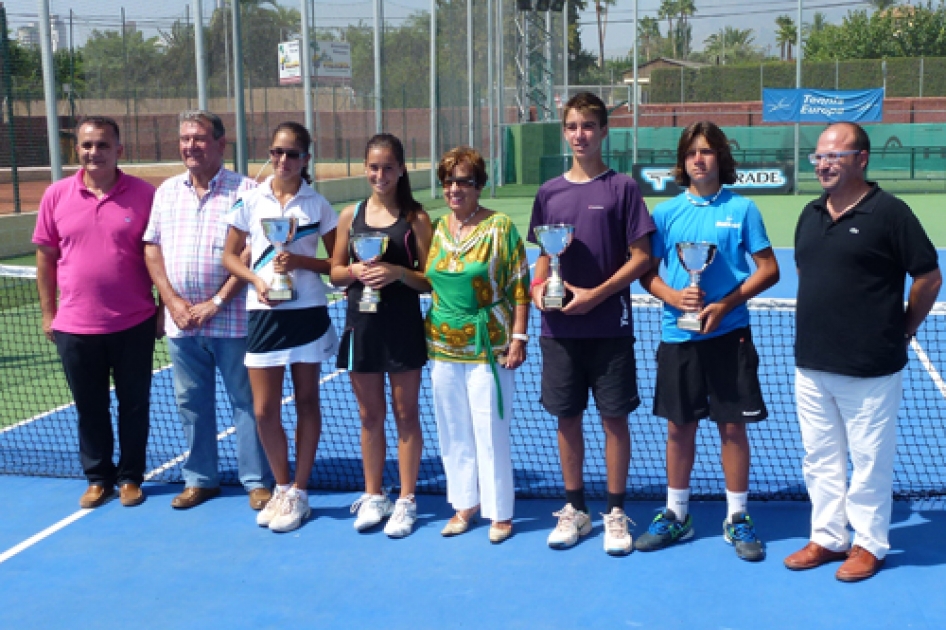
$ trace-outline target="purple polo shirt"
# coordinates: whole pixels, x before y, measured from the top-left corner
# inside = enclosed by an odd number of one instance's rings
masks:
[[[47,189],[41,200],[33,241],[37,245],[58,248],[60,253],[56,269],[59,294],[58,311],[52,325],[54,330],[75,334],[106,334],[128,329],[141,323],[153,315],[156,309],[151,280],[145,264],[142,237],[149,220],[155,188],[147,182],[119,171],[119,177],[112,189],[100,199],[87,189],[83,181],[84,169],[74,176],[57,181]]]
[[[529,242],[537,243],[534,228],[546,224],[563,223],[575,225],[573,241],[561,258],[561,273],[565,281],[578,287],[592,288],[603,283],[628,261],[630,244],[656,229],[635,181],[626,175],[609,170],[590,181],[574,183],[561,176],[547,182],[540,187],[534,202],[528,237]],[[633,326],[629,286],[625,287],[584,315],[565,315],[557,311],[542,312],[542,336],[558,338],[605,338],[633,336]]]

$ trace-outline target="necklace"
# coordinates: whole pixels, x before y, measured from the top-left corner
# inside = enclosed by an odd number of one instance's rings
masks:
[[[454,236],[455,239],[458,239],[463,229],[467,227],[480,210],[481,206],[478,205],[471,214],[464,219],[458,219],[455,213],[453,215],[454,221],[459,224],[455,231]]]
[[[698,199],[693,197],[687,189],[685,192],[686,196],[691,204],[697,207],[706,207],[712,205],[720,195],[723,190],[723,187],[719,187],[721,188],[708,200],[704,199]]]
[[[842,210],[833,214],[834,218],[838,219],[860,203],[872,189],[868,188],[868,190],[861,195],[852,203],[847,206]]]

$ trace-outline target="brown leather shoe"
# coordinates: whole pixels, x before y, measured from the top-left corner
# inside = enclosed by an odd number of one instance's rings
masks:
[[[862,547],[855,545],[851,550],[848,558],[841,566],[836,573],[835,577],[840,581],[847,582],[855,582],[867,579],[874,576],[884,564],[884,559],[878,559],[870,552]]]
[[[79,500],[80,507],[84,509],[92,509],[97,508],[104,504],[114,493],[114,489],[111,485],[107,487],[99,484],[90,484]]]
[[[208,500],[219,495],[220,491],[219,487],[210,488],[192,487],[186,487],[184,491],[175,497],[171,502],[171,506],[176,509],[187,509],[195,507]]]
[[[139,505],[144,502],[145,496],[139,485],[132,482],[127,482],[122,484],[121,483],[119,494],[121,504],[126,507],[131,507]]]
[[[809,542],[805,547],[785,558],[784,565],[791,570],[805,570],[815,568],[830,562],[842,560],[849,554],[845,551],[832,551],[814,542]]]
[[[272,496],[272,493],[269,489],[265,488],[258,488],[254,489],[249,492],[249,504],[252,509],[258,511],[263,509],[270,500]]]

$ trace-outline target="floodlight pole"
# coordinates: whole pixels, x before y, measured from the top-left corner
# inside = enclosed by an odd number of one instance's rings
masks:
[[[309,132],[314,144],[316,136],[314,126],[312,86],[312,50],[310,28],[309,4],[307,0],[301,0],[301,9],[300,13],[302,29],[300,47],[300,69],[302,73],[304,98],[304,117],[305,125]],[[316,147],[311,146],[307,149],[311,155]]]
[[[474,95],[473,91],[474,85],[473,73],[474,69],[473,54],[473,0],[467,0],[466,11],[467,25],[466,23],[467,35],[467,61],[468,83],[468,145],[474,147]]]
[[[504,118],[504,95],[505,87],[504,56],[504,32],[503,11],[504,7],[503,0],[498,0],[496,10],[496,30],[498,37],[497,67],[498,73],[496,105],[497,117],[496,142],[498,167],[496,177],[498,186],[504,186],[504,152],[503,148],[504,136],[503,128]]]
[[[432,200],[437,198],[437,170],[438,146],[437,137],[438,131],[437,110],[438,106],[437,91],[437,56],[436,52],[437,12],[437,0],[431,0],[430,17],[430,145],[430,192]]]
[[[798,0],[797,11],[796,50],[796,88],[801,90],[802,74],[802,8],[803,0]],[[794,126],[794,191],[795,195],[799,195],[799,179],[800,139],[800,125],[797,121]]]
[[[638,103],[639,99],[639,80],[638,71],[639,61],[638,40],[639,36],[638,13],[639,0],[634,0],[633,15],[635,35],[633,49],[633,122],[633,142],[632,161],[635,166],[638,162],[638,145],[639,107]]]
[[[375,100],[375,132],[380,134],[383,130],[382,80],[381,73],[381,45],[382,0],[374,0],[374,78]]]
[[[61,151],[59,141],[59,127],[57,111],[56,86],[51,39],[49,0],[39,0],[39,30],[47,124],[48,144],[50,163],[50,175],[52,181],[57,181],[62,178]]]
[[[232,0],[231,5],[233,29],[234,95],[236,139],[235,143],[236,151],[235,170],[244,175],[248,175],[248,162],[245,111],[244,94],[243,60],[240,0]]]
[[[203,26],[203,5],[202,0],[194,0],[195,26],[195,57],[196,77],[198,97],[198,109],[206,111],[208,107],[207,82],[206,61],[205,38]]]

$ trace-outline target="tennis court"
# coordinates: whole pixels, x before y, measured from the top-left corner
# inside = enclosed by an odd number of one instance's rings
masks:
[[[223,497],[186,513],[172,511],[168,502],[177,493],[183,436],[177,424],[166,358],[156,359],[147,502],[131,511],[113,502],[91,513],[74,509],[84,486],[76,455],[75,418],[52,346],[37,337],[35,302],[17,297],[30,279],[1,287],[2,311],[0,470],[0,494],[8,507],[0,533],[0,575],[6,588],[0,598],[0,627],[85,627],[274,627],[287,625],[424,627],[564,627],[573,625],[689,628],[946,626],[946,608],[935,585],[946,579],[943,488],[946,483],[946,431],[943,426],[946,313],[939,305],[914,343],[901,418],[901,440],[895,477],[896,505],[888,566],[878,577],[856,586],[836,583],[831,566],[796,575],[782,568],[781,559],[805,543],[810,509],[804,497],[792,391],[792,304],[795,287],[791,250],[779,249],[783,280],[754,305],[753,315],[771,418],[753,431],[753,495],[770,499],[749,506],[770,554],[759,566],[741,562],[721,539],[722,503],[695,502],[696,539],[674,549],[615,560],[601,552],[600,518],[593,534],[575,549],[556,553],[544,545],[562,494],[553,421],[538,405],[538,348],[519,374],[513,436],[518,501],[515,538],[496,548],[487,543],[485,527],[457,539],[442,539],[438,532],[449,515],[428,397],[421,402],[426,447],[421,469],[418,530],[408,539],[390,542],[381,532],[355,534],[348,509],[362,483],[356,411],[346,376],[325,366],[323,377],[325,428],[313,480],[313,519],[297,532],[281,537],[255,527],[241,489],[228,486]],[[631,418],[634,450],[630,474],[628,512],[640,534],[663,502],[663,425],[650,414],[659,306],[641,296],[634,298],[642,406]],[[695,495],[707,499],[723,494],[715,432],[702,428],[692,487]],[[784,245],[800,206],[800,198],[759,198],[774,245]],[[586,478],[589,494],[600,497],[604,489],[603,438],[592,411],[586,421],[588,447]],[[223,478],[235,483],[234,438],[222,410],[219,425]],[[532,201],[504,196],[484,204],[511,214],[524,229]],[[925,218],[943,199],[926,195],[929,210],[908,198],[939,246],[946,243],[935,231],[944,221]],[[77,519],[32,545],[16,548],[30,537],[70,518]],[[393,450],[385,480],[397,478]]]

